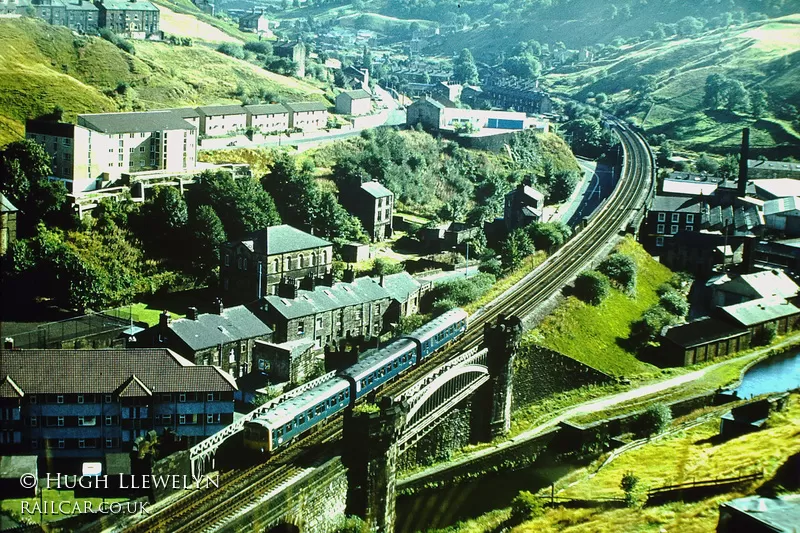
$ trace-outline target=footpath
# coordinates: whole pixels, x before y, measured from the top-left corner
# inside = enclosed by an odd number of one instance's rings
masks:
[[[433,475],[437,475],[479,458],[487,457],[535,438],[545,431],[550,429],[564,421],[577,416],[604,410],[631,400],[659,393],[702,379],[709,373],[720,367],[735,361],[754,362],[758,360],[771,350],[778,350],[800,342],[800,333],[795,333],[776,344],[767,346],[748,354],[716,363],[692,372],[640,387],[621,393],[589,401],[567,408],[549,420],[497,445],[466,454],[446,463],[441,463],[399,480],[399,484],[412,483]]]

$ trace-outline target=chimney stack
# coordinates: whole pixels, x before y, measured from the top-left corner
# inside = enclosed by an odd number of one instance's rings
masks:
[[[383,274],[380,275],[380,280],[379,282],[380,286],[385,288],[385,275]]]
[[[220,316],[223,315],[224,311],[224,307],[222,299],[218,297],[215,301],[215,309]]]
[[[6,337],[4,340],[4,346],[3,344],[4,349],[9,350],[13,350],[14,348],[14,339],[11,337]]]
[[[160,337],[163,338],[167,335],[171,321],[171,317],[168,311],[164,310],[159,316],[159,329]]]
[[[750,131],[749,128],[744,128],[742,132],[742,142],[741,146],[739,167],[738,186],[738,193],[740,197],[746,196],[747,188],[749,149],[749,135]]]
[[[355,278],[355,273],[354,268],[350,267],[343,271],[343,281],[349,283],[350,283],[354,282]]]
[[[188,308],[187,313],[187,318],[191,320],[198,320],[199,316],[197,308],[192,306]]]
[[[293,278],[282,278],[277,287],[277,296],[288,299],[296,299],[297,295],[297,286]]]

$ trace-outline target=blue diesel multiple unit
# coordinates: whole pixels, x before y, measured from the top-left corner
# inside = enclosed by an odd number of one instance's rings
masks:
[[[244,425],[244,441],[247,448],[264,453],[269,453],[280,447],[287,445],[292,438],[310,429],[327,418],[336,414],[424,359],[466,332],[468,315],[463,309],[453,309],[408,335],[404,336],[352,366],[339,372],[336,376],[262,413]]]

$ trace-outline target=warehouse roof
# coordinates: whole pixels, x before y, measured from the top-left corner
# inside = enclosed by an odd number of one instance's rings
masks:
[[[684,324],[669,326],[662,334],[662,336],[675,344],[684,348],[689,348],[709,342],[717,340],[721,340],[746,334],[748,330],[721,320],[709,317],[703,317]]]
[[[792,196],[765,201],[763,206],[764,210],[764,215],[767,216],[793,211],[800,210],[800,197]]]
[[[0,354],[2,361],[3,387],[0,393],[4,397],[15,387],[25,394],[112,394],[144,388],[152,393],[173,392],[236,391],[236,384],[231,376],[216,366],[197,366],[170,350],[161,348],[148,349],[108,349],[74,350],[43,349],[39,350],[3,350]]]
[[[742,325],[748,327],[790,316],[800,314],[800,310],[792,304],[781,298],[762,298],[729,306],[721,307],[722,311]]]

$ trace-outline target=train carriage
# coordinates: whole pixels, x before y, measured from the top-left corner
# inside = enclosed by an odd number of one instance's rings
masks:
[[[337,377],[322,384],[278,405],[245,424],[244,429],[244,440],[247,448],[268,453],[286,444],[294,437],[313,427],[327,418],[341,411],[350,404],[350,386],[347,380]]]
[[[442,315],[405,337],[417,343],[419,350],[419,362],[443,346],[461,335],[466,331],[468,315],[463,309],[456,308]]]
[[[415,343],[407,339],[399,339],[374,354],[363,359],[354,365],[342,371],[339,375],[345,378],[350,382],[351,396],[357,400],[390,380],[415,364],[417,355],[417,349]]]

